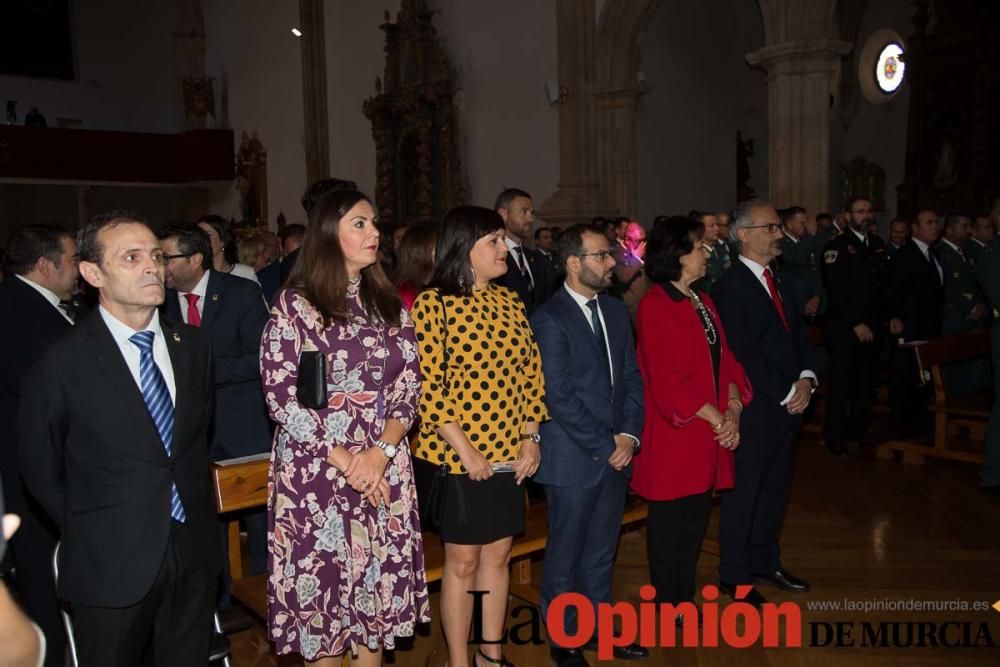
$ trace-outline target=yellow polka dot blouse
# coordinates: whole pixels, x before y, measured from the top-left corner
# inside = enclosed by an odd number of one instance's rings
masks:
[[[503,287],[492,285],[467,297],[441,296],[437,290],[425,290],[415,300],[411,313],[418,343],[423,390],[419,405],[420,429],[414,456],[435,463],[446,463],[452,473],[464,473],[459,456],[437,432],[437,426],[458,421],[472,445],[491,462],[512,461],[518,457],[518,438],[526,422],[541,421],[549,418],[543,402],[544,390],[540,354],[522,304],[513,291]],[[445,329],[447,333],[447,371],[443,373]]]

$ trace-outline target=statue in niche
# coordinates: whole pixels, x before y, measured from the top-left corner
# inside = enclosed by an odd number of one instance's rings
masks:
[[[17,115],[16,110],[17,100],[8,100],[6,104],[6,120],[8,125],[15,125],[17,122]]]
[[[239,193],[240,200],[239,209],[241,218],[240,223],[244,226],[255,226],[266,225],[267,200],[266,153],[256,134],[250,135],[243,130],[236,161],[236,179],[235,186]]]
[[[736,171],[737,177],[737,202],[743,202],[754,198],[756,194],[754,189],[750,183],[751,176],[750,163],[750,159],[755,154],[754,141],[752,138],[744,139],[741,132],[737,131]]]
[[[958,178],[956,163],[956,152],[954,146],[949,137],[943,136],[938,147],[936,160],[937,166],[933,180],[933,185],[939,189],[944,189],[953,185],[957,182]]]

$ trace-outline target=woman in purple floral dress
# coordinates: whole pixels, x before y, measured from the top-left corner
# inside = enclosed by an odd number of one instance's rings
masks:
[[[269,530],[268,626],[278,654],[300,653],[309,665],[339,665],[335,656],[351,650],[354,665],[380,665],[383,648],[393,649],[397,637],[413,635],[415,624],[430,621],[418,511],[410,458],[404,437],[413,420],[419,396],[420,378],[413,326],[394,289],[376,261],[378,238],[373,207],[365,196],[355,191],[338,191],[322,197],[310,214],[309,225],[289,286],[276,297],[262,341],[261,372],[269,413],[278,425],[272,453],[268,494]],[[302,350],[318,350],[326,356],[328,405],[318,410],[306,408],[295,398],[299,360]]]

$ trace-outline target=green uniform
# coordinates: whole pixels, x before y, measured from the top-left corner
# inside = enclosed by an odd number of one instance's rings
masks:
[[[725,270],[723,259],[721,253],[712,244],[704,243],[703,247],[707,249],[706,266],[706,271],[704,276],[692,284],[692,287],[707,294],[711,292],[712,286]]]
[[[817,296],[821,297],[819,314],[823,309],[823,293],[822,284],[817,263],[817,257],[822,247],[822,242],[819,237],[807,234],[800,239],[794,239],[786,233],[780,241],[782,252],[778,259],[778,263],[783,275],[790,279],[799,297],[800,312],[807,301]]]
[[[942,334],[946,336],[966,333],[983,327],[987,321],[985,316],[977,320],[970,320],[968,316],[976,306],[985,303],[977,281],[974,262],[964,254],[943,239],[933,247],[943,268],[944,278],[944,313],[942,321]],[[950,395],[957,396],[981,390],[989,380],[989,367],[985,360],[972,360],[944,368],[944,379]]]

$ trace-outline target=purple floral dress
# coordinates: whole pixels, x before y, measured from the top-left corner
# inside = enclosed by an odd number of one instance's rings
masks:
[[[387,419],[396,418],[408,429],[414,417],[419,395],[420,379],[413,324],[404,310],[400,328],[372,322],[363,311],[356,283],[349,286],[348,299],[353,319],[324,328],[322,318],[310,303],[293,290],[283,290],[276,298],[262,339],[261,372],[269,414],[278,425],[272,450],[268,493],[269,547],[268,607],[269,634],[279,654],[296,652],[311,661],[361,647],[394,649],[396,637],[413,635],[416,623],[429,622],[430,615],[417,502],[409,452],[405,441],[385,470],[391,489],[389,506],[374,507],[349,486],[341,473],[326,460],[330,449],[339,443],[353,453],[374,446]],[[306,409],[295,399],[298,359],[306,342],[327,355],[329,407],[319,410]]]

